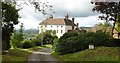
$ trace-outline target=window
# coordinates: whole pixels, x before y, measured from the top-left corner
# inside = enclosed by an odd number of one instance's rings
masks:
[[[57,27],[58,27],[58,26],[57,25]]]
[[[52,25],[51,26],[52,28]]]
[[[62,25],[61,28],[63,27]]]
[[[61,32],[62,33],[63,33],[62,29]]]
[[[57,32],[58,34],[58,29]]]

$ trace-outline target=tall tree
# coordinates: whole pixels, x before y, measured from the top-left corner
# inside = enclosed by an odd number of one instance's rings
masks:
[[[12,32],[12,34],[10,42],[11,48],[15,48],[22,47],[21,45],[23,40],[24,40],[23,27],[23,23],[21,23],[19,32],[17,33],[15,29],[13,34]]]
[[[53,6],[48,3],[50,2],[42,2],[39,0],[26,0],[22,1],[22,0],[21,1],[15,0],[3,0],[6,2],[12,3],[17,2],[15,3],[19,2],[20,4],[15,4],[19,7],[23,4],[29,5],[29,4],[34,6],[35,10],[35,12],[38,11],[45,15],[53,15],[49,12],[46,11],[52,11],[52,13],[55,13],[55,11],[53,11]],[[22,3],[20,3],[20,2],[21,2]]]
[[[102,20],[110,21],[114,21],[112,31],[112,35],[113,33],[113,31],[115,27],[116,24],[117,26],[116,21],[117,23],[117,17],[118,19],[118,23],[120,23],[120,1],[118,2],[90,2],[96,6],[93,8],[93,11],[96,11],[102,14],[102,15],[98,17]]]
[[[92,31],[97,31],[101,30],[101,31],[105,32],[109,33],[107,32],[111,33],[112,31],[111,32],[112,26],[109,22],[105,22],[103,23],[99,23],[94,26]]]
[[[23,32],[24,28],[23,23],[21,23],[19,33],[18,32],[19,36],[19,37],[18,41],[22,42],[24,40],[24,36]]]
[[[19,18],[19,14],[18,13],[19,9],[16,9],[15,6],[17,4],[14,3],[2,2],[2,49],[9,49],[10,47],[10,43],[9,45],[10,39],[10,37],[13,31],[14,27],[14,25],[18,24],[19,23],[18,18]]]

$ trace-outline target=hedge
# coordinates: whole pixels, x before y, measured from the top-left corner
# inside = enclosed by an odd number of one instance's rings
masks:
[[[105,46],[114,47],[112,46],[116,47],[114,46],[120,46],[120,40],[116,40],[111,37],[113,36],[111,36],[107,33],[106,33],[99,31],[100,32],[92,33],[94,32],[82,33],[77,36],[69,37],[63,40],[61,40],[61,37],[60,39],[61,41],[59,41],[57,47],[56,48],[56,52],[60,52],[58,53],[63,54],[71,53],[83,50],[88,49],[88,46],[92,44],[92,45],[97,46]]]

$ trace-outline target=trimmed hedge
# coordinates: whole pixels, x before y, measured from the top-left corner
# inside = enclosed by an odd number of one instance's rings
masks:
[[[77,36],[78,36],[78,32],[75,32],[72,31],[68,32],[62,35],[64,36],[60,37],[59,41],[61,42],[63,40],[70,37]]]
[[[24,49],[33,47],[32,41],[31,43],[30,40],[25,40],[25,41],[22,46],[23,49],[24,47]]]
[[[41,44],[40,39],[36,38],[35,38],[31,40],[32,44],[33,42],[35,46],[41,46]]]
[[[113,36],[111,36],[107,33],[106,33],[99,31],[95,33],[92,32],[84,33],[79,34],[79,36],[75,36],[67,38],[58,42],[58,44],[56,48],[56,52],[60,52],[58,53],[63,54],[71,53],[83,50],[88,49],[88,46],[92,44],[92,45],[97,46],[109,46],[109,47],[113,46],[111,47],[116,46],[120,46],[120,40],[117,40],[116,42],[116,40],[111,37]]]

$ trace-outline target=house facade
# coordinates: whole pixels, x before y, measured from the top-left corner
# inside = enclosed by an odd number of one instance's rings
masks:
[[[46,19],[39,24],[39,34],[46,31],[47,30],[53,30],[51,31],[55,30],[56,31],[56,35],[58,36],[59,39],[62,35],[63,36],[64,33],[68,32],[68,30],[74,30],[76,26],[76,24],[74,24],[74,18],[71,19],[73,20],[68,19],[68,15],[66,16],[64,17],[66,18],[55,18],[51,17]]]

